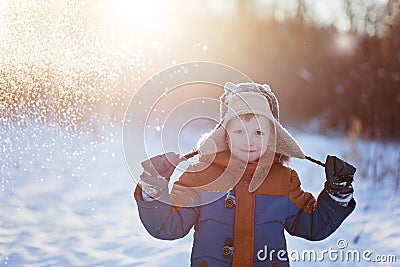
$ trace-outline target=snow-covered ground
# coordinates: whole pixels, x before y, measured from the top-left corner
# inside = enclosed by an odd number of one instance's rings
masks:
[[[181,240],[163,241],[155,239],[148,234],[141,224],[132,194],[135,183],[130,175],[124,159],[121,130],[117,127],[92,134],[74,134],[48,127],[37,126],[30,129],[18,128],[10,130],[2,129],[0,143],[1,154],[0,159],[0,265],[11,266],[188,266],[192,240],[190,234]],[[400,266],[400,197],[395,193],[390,180],[385,178],[385,186],[376,186],[370,177],[365,179],[361,177],[363,172],[359,165],[357,157],[345,138],[329,138],[317,135],[293,132],[307,154],[324,161],[327,153],[340,155],[358,167],[355,184],[356,210],[333,235],[323,241],[311,242],[287,235],[288,248],[292,258],[291,266]],[[322,188],[324,180],[324,169],[314,164],[299,160],[292,160],[291,166],[297,170],[303,183],[303,188],[316,196]],[[379,168],[391,167],[398,168],[398,143],[383,149],[387,155],[379,159]],[[300,255],[306,250],[314,250],[318,258],[325,255],[324,262],[294,260],[297,251]],[[373,260],[375,256],[396,255],[397,263],[366,262],[362,257],[365,252]],[[349,250],[360,252],[360,262],[344,259]],[[371,143],[359,145],[361,159],[370,154]],[[337,244],[338,240],[347,247],[339,249]],[[331,255],[322,252],[331,250]]]

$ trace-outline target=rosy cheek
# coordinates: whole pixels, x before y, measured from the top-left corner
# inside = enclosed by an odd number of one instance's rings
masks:
[[[263,140],[259,140],[259,142],[257,143],[257,147],[260,151],[261,150],[267,146],[267,143]]]

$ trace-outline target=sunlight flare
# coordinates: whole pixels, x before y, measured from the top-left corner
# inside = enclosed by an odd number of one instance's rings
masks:
[[[107,6],[111,15],[122,23],[134,24],[137,23],[145,23],[156,22],[161,20],[163,7],[163,2],[159,0],[149,0],[145,1],[135,0],[118,0],[116,1],[111,1],[107,2]]]

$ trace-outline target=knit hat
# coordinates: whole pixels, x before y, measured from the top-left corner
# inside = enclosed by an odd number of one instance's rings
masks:
[[[240,115],[250,113],[264,116],[270,120],[273,124],[275,129],[275,142],[267,148],[272,152],[291,157],[295,157],[304,160],[305,156],[300,146],[296,141],[282,125],[279,121],[279,104],[277,99],[267,84],[247,83],[234,84],[228,81],[224,87],[224,93],[220,98],[220,123],[211,131],[202,136],[197,144],[197,148],[201,155],[215,154],[228,149],[228,145],[225,141],[225,128],[229,120]]]

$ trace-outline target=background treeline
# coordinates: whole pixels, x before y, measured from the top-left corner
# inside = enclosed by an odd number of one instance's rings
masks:
[[[307,6],[298,6],[297,12],[283,21],[277,21],[274,17],[262,18],[255,16],[255,11],[248,10],[253,1],[241,1],[242,6],[235,15],[222,18],[218,17],[209,17],[204,20],[186,19],[192,23],[182,24],[176,29],[180,34],[173,35],[181,51],[185,51],[191,40],[187,38],[194,27],[202,43],[207,44],[207,53],[193,49],[186,52],[182,60],[200,57],[226,63],[249,75],[253,80],[262,83],[269,83],[276,92],[281,103],[282,122],[297,127],[312,127],[322,131],[354,132],[360,137],[385,140],[400,140],[400,25],[399,6],[389,1],[386,9],[379,15],[371,13],[356,25],[356,15],[347,10],[350,23],[354,23],[347,32],[339,32],[335,26],[321,26],[308,20]],[[370,33],[359,30],[359,23],[364,23],[364,29],[369,29]],[[398,14],[388,22],[388,15]],[[373,24],[370,17],[374,18]]]
[[[133,25],[116,23],[111,17],[100,18],[96,13],[96,2],[84,1],[73,8],[60,4],[56,6],[45,1],[36,1],[36,10],[30,6],[13,6],[2,14],[8,23],[8,31],[3,32],[0,73],[0,116],[3,128],[11,121],[19,121],[28,125],[31,121],[60,124],[73,130],[96,127],[98,117],[105,117],[111,121],[121,121],[126,107],[135,91],[145,79],[172,64],[200,60],[210,60],[233,66],[257,82],[270,84],[275,91],[281,103],[281,120],[285,124],[297,127],[307,127],[322,131],[355,132],[358,136],[383,140],[400,140],[400,24],[399,5],[392,0],[378,13],[371,9],[362,21],[358,10],[350,8],[351,2],[347,0],[348,9],[344,11],[350,24],[345,33],[334,25],[321,25],[312,20],[308,6],[302,1],[298,1],[295,11],[280,17],[269,15],[258,15],[256,1],[237,1],[234,10],[227,14],[221,15],[212,12],[210,1],[203,2],[201,8],[192,1],[170,1],[164,12],[164,19],[151,26],[146,23]],[[34,20],[38,10],[42,10],[41,16]],[[57,22],[50,14],[57,14]],[[273,14],[273,5],[269,13]]]

